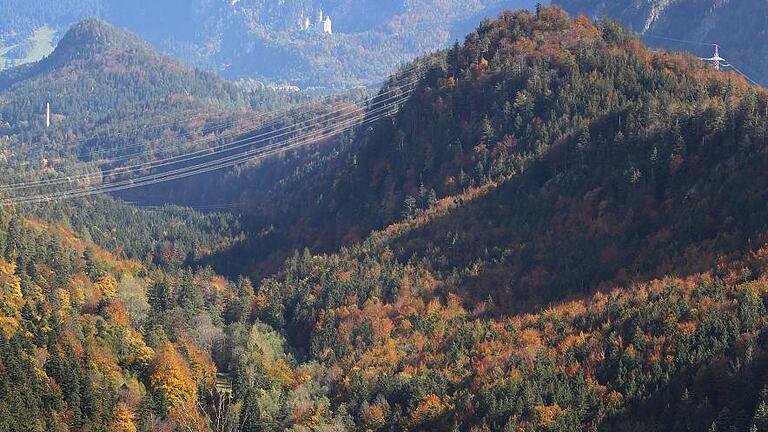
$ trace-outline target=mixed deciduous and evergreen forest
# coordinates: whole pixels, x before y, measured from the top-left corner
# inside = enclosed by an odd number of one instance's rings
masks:
[[[560,5],[572,14],[585,14],[592,18],[607,17],[618,20],[629,29],[640,33],[649,46],[667,49],[688,51],[703,57],[710,57],[712,53],[712,44],[719,43],[723,57],[763,85],[768,81],[768,46],[763,42],[768,30],[768,6],[763,2],[723,2],[715,0],[645,0],[633,1],[555,0],[552,2]]]
[[[330,122],[331,105],[349,110],[370,92],[325,97],[247,89],[158,54],[141,40],[98,19],[74,25],[47,59],[0,73],[0,431],[626,431],[768,431],[768,184],[768,92],[733,73],[717,71],[692,55],[651,50],[618,23],[571,16],[557,6],[538,6],[535,11],[506,12],[481,24],[454,47],[423,56],[399,71],[377,92],[390,95],[418,69],[413,88],[396,111],[341,133],[232,168],[104,195],[9,205],[9,198],[76,183],[83,187],[127,178],[144,165],[195,150],[212,159],[222,143],[298,123],[310,129]],[[52,102],[53,124],[45,128],[43,105]]]

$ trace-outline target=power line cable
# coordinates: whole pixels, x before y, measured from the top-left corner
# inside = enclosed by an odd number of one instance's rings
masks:
[[[743,72],[738,68],[731,63],[729,62],[726,64],[722,66],[724,66],[732,68],[735,71],[742,76],[751,83],[757,86],[760,86],[760,84],[748,76],[748,75]]]
[[[195,170],[205,169],[220,163],[233,161],[238,164],[241,159],[262,153],[268,150],[267,154],[273,154],[295,146],[289,138],[289,146],[281,147],[284,143],[279,143],[205,162],[200,164],[129,180],[99,186],[87,189],[85,193],[100,192],[129,188],[156,182],[169,180],[168,176],[189,176],[185,174]],[[19,203],[34,200],[44,200],[78,194],[83,191],[60,191],[49,194],[41,194],[30,197],[19,197],[6,199],[6,203]],[[399,100],[385,103],[380,107],[368,111],[368,115],[382,113],[387,116],[387,110],[405,100],[414,89],[410,89],[402,94]],[[322,138],[326,137],[321,134],[329,131],[331,136],[339,132],[334,130],[339,124],[324,127],[318,132]],[[355,126],[358,121],[356,117],[342,121],[342,129],[348,125]],[[297,141],[301,144],[304,137],[292,140]],[[374,117],[376,120],[382,116]],[[365,121],[369,121],[363,117]]]
[[[42,185],[68,183],[78,180],[82,180],[101,177],[114,173],[125,173],[122,171],[129,171],[141,169],[150,169],[154,166],[158,166],[167,165],[166,161],[171,161],[168,163],[180,163],[184,160],[174,161],[179,158],[185,158],[187,154],[181,154],[158,160],[146,162],[131,166],[120,166],[90,174],[83,174],[75,176],[70,176],[53,179],[44,179],[26,182],[20,182],[4,185],[0,185],[0,190],[11,190],[25,188]],[[281,122],[279,112],[275,118],[265,123],[260,125],[258,129],[263,129],[267,127]],[[400,75],[409,74],[424,68],[425,66],[416,65],[405,69]],[[392,91],[388,91],[376,95],[370,98],[354,103],[357,105],[373,101],[382,96]],[[212,139],[195,141],[191,144],[205,144],[217,140],[221,140],[222,136],[217,136]],[[200,157],[208,156],[210,152],[210,148],[205,148],[192,153],[197,154],[202,154]],[[190,143],[183,143],[178,145],[163,148],[165,151],[186,147]],[[294,126],[292,125],[274,130],[268,131],[267,134],[271,134]],[[243,139],[216,147],[213,147],[216,149],[243,141]],[[244,131],[233,131],[230,135],[242,135],[248,132]],[[154,150],[136,153],[135,155],[150,155]],[[325,112],[322,117],[333,114],[334,111]],[[115,160],[130,158],[126,156]],[[407,76],[401,76],[401,78],[407,78]],[[244,139],[250,139],[254,137],[248,137]],[[337,104],[337,106],[342,106],[342,104]]]
[[[680,39],[648,33],[640,33],[640,37],[648,37],[657,39],[683,43],[693,44],[701,46],[711,46],[714,44],[697,41],[688,40]]]
[[[190,153],[181,155],[177,155],[163,159],[141,163],[131,166],[123,166],[117,167],[107,170],[103,170],[99,173],[88,174],[52,179],[46,179],[27,182],[21,182],[0,186],[0,189],[15,189],[33,186],[42,185],[71,182],[77,180],[82,180],[90,178],[101,177],[108,174],[145,168],[151,168],[168,164],[161,164],[166,161],[177,162],[183,162],[183,160],[176,161],[176,159],[183,158],[191,154],[202,154],[202,156],[209,156],[211,148],[206,148]],[[214,150],[222,149],[227,150],[225,147],[245,141],[263,137],[274,138],[270,136],[282,131],[293,128],[297,123],[267,131],[255,136],[249,136],[239,140],[214,147]],[[418,76],[405,83],[399,83],[396,81],[390,84],[398,84],[398,87],[393,87],[386,91],[364,100],[356,102],[351,105],[363,105],[374,101],[386,95],[397,91],[402,87],[413,84],[420,79]],[[317,122],[319,118],[335,115],[342,112],[349,104],[337,104],[336,108],[322,113],[319,117],[312,118],[310,121]],[[258,129],[264,129],[268,124],[261,124]],[[421,68],[414,68],[407,71],[410,73]],[[236,133],[241,136],[247,132],[240,131]],[[171,148],[180,148],[184,144],[177,146]],[[279,121],[274,123],[279,124]]]
[[[11,190],[23,189],[31,187],[67,183],[83,180],[102,178],[107,175],[116,173],[123,174],[146,169],[155,169],[162,166],[172,165],[204,157],[209,157],[218,153],[226,152],[252,145],[259,142],[263,142],[295,132],[296,123],[284,127],[254,136],[251,136],[215,147],[203,149],[185,154],[125,167],[118,167],[97,173],[54,179],[41,180],[32,182],[23,182],[7,185],[0,189]],[[376,100],[384,95],[398,91],[403,87],[418,82],[418,77],[406,83],[358,103],[355,105],[362,105]],[[325,117],[338,114],[345,115],[344,106],[312,119],[314,123]],[[305,129],[310,126],[303,126],[299,130]],[[364,105],[357,110],[365,109]],[[254,138],[265,138],[255,141]]]
[[[362,121],[347,121],[343,126],[335,125],[327,128],[321,133],[317,132],[300,140],[287,141],[290,143],[282,147],[273,148],[266,152],[250,153],[244,156],[240,154],[233,157],[222,158],[226,161],[217,160],[173,172],[162,173],[157,177],[136,179],[130,183],[81,191],[71,191],[63,193],[32,196],[19,199],[7,199],[1,202],[2,205],[14,205],[47,202],[54,200],[66,199],[119,191],[179,179],[237,165],[250,161],[260,159],[321,140],[362,125],[374,122],[391,114],[392,107],[401,105],[403,101],[408,99],[406,95],[397,103],[390,103],[375,110],[383,111],[372,117],[363,117]]]
[[[702,42],[689,40],[679,39],[647,33],[642,33],[641,36],[645,37],[649,37],[659,39],[683,43],[693,44],[701,46],[719,46],[719,44],[709,43]],[[760,84],[738,68],[729,61],[725,64],[720,65],[722,66],[731,67],[735,71],[741,75],[751,83],[755,85],[760,86]]]

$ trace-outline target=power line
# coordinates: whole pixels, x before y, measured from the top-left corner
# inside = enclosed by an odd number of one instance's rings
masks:
[[[229,151],[259,142],[267,141],[288,134],[280,132],[292,129],[300,122],[289,125],[220,145],[162,159],[137,164],[130,166],[120,166],[94,173],[74,176],[14,183],[0,186],[0,190],[10,190],[21,189],[36,186],[70,183],[79,180],[93,179],[116,173],[125,174],[143,169],[151,169],[167,165],[175,164],[225,151]],[[362,110],[366,104],[373,102],[381,102],[381,98],[387,95],[416,82],[420,79],[418,74],[425,66],[416,66],[405,69],[401,72],[402,76],[395,80],[389,79],[391,88],[372,97],[356,102],[351,106],[360,106]],[[321,119],[342,114],[348,105],[340,103],[324,113],[309,120],[316,123]],[[260,125],[258,129],[262,130],[270,125],[280,123],[280,119],[273,119],[268,122]],[[175,146],[171,146],[170,149],[184,147],[185,143]],[[244,135],[246,131],[238,131],[232,135]],[[152,152],[140,152],[136,155],[148,154]],[[255,142],[255,138],[265,138]],[[399,82],[407,79],[410,81],[404,82]],[[416,77],[408,77],[412,74]],[[303,130],[309,126],[303,126]],[[246,142],[240,145],[233,145]]]
[[[77,181],[101,178],[106,175],[118,173],[127,174],[145,169],[154,169],[164,166],[178,164],[203,157],[207,157],[264,142],[296,132],[295,128],[296,124],[292,124],[277,129],[224,144],[212,148],[206,148],[196,151],[155,161],[151,161],[131,166],[118,167],[98,173],[69,177],[11,184],[5,186],[4,190],[12,190],[25,189],[31,187],[70,183]],[[418,77],[409,81],[373,97],[357,103],[364,106],[352,111],[365,110],[364,104],[375,101],[385,95],[398,91],[403,87],[418,82]],[[312,119],[314,123],[326,117],[333,116],[346,115],[343,106]],[[297,129],[302,130],[312,126],[308,125]],[[388,101],[391,97],[382,100]],[[332,118],[325,121],[334,120]],[[375,103],[383,102],[380,100]],[[258,140],[255,138],[264,138]]]
[[[410,73],[429,66],[413,63],[407,68],[401,69],[388,79],[387,91],[381,92],[372,98],[352,105],[361,107],[354,109],[344,108],[304,121],[300,128],[297,123],[260,134],[264,139],[259,141],[251,137],[245,138],[243,144],[236,146],[229,143],[210,149],[206,149],[206,154],[193,157],[188,153],[164,160],[163,165],[173,165],[200,157],[213,157],[213,159],[163,172],[141,176],[136,178],[89,187],[80,190],[50,191],[46,193],[7,198],[0,202],[3,205],[24,204],[79,197],[112,192],[164,182],[225,168],[263,158],[326,139],[348,130],[377,121],[394,113],[407,101],[421,79],[421,75],[409,78]],[[57,179],[50,179],[41,181],[16,183],[7,187],[20,188],[31,186],[53,186]],[[240,148],[264,141],[271,143],[268,145],[220,157],[219,156]],[[136,167],[122,167],[123,173],[137,172],[142,168],[156,169],[160,165],[155,160],[152,165]],[[328,124],[306,134],[290,136],[310,128],[321,119]],[[274,142],[275,139],[283,136],[289,137]],[[386,97],[390,92],[395,95]],[[79,176],[84,179],[90,176]],[[275,134],[283,130],[287,132]]]
[[[105,189],[117,186],[122,186],[131,185],[149,179],[153,179],[162,178],[189,170],[197,169],[219,163],[237,159],[238,158],[273,149],[285,144],[285,142],[279,142],[278,143],[243,152],[204,162],[191,166],[179,168],[172,170],[131,179],[111,183],[107,183],[86,189],[95,190]],[[64,192],[56,192],[53,194],[65,194],[74,191],[66,191]],[[47,194],[40,194],[41,197]],[[290,137],[286,142],[290,142]]]
[[[265,152],[263,148],[203,163],[193,166],[136,179],[120,184],[111,184],[81,191],[68,191],[63,193],[42,195],[38,197],[23,198],[21,202],[35,202],[74,197],[91,195],[99,193],[111,192],[173,180],[212,171],[269,156],[310,143],[318,141],[365,123],[375,121],[389,114],[384,112],[362,121],[351,119],[345,120],[342,125],[338,124],[326,127],[322,130],[313,132],[310,136],[299,139],[291,139],[286,141],[287,145],[272,147]],[[389,104],[376,110],[380,111],[390,109],[393,104]]]
[[[692,44],[700,46],[715,46],[715,51],[714,56],[709,58],[699,58],[702,60],[711,62],[718,71],[720,66],[729,67],[742,76],[751,83],[755,85],[760,86],[758,82],[750,77],[745,73],[735,66],[729,61],[721,57],[719,51],[720,45],[715,43],[708,43],[697,41],[680,39],[647,33],[642,33],[641,36],[682,43]]]
[[[104,185],[80,191],[70,191],[42,194],[26,197],[9,198],[2,202],[4,205],[42,202],[57,199],[63,199],[117,191],[163,182],[224,168],[267,156],[326,138],[366,123],[376,121],[390,114],[391,108],[398,108],[408,97],[413,88],[404,92],[397,101],[385,103],[380,107],[370,110],[360,119],[356,118],[348,119],[334,125],[328,126],[305,137],[299,139],[287,140],[282,146],[278,145],[267,146],[267,151],[263,148],[248,151],[195,165],[153,175],[146,176],[127,181]]]
[[[716,65],[720,66],[731,67],[736,72],[742,76],[751,83],[758,86],[762,85],[753,79],[730,62],[724,59],[719,56],[719,44],[709,43],[698,41],[680,39],[664,36],[648,33],[641,33],[641,37],[648,37],[657,39],[702,46],[712,46],[716,47],[715,56],[711,58],[701,58],[704,60],[717,61]],[[724,64],[720,61],[727,61]]]
[[[648,37],[657,39],[683,43],[693,44],[701,46],[710,46],[713,44],[699,41],[688,40],[680,39],[648,33],[640,33],[641,37]]]
[[[202,164],[182,170],[170,176],[165,176],[169,173],[163,173],[161,177],[137,179],[132,183],[80,191],[72,191],[61,193],[37,195],[20,199],[8,199],[1,202],[2,205],[27,204],[46,202],[57,200],[82,197],[98,194],[109,193],[179,179],[230,167],[250,161],[262,159],[272,155],[322,140],[358,126],[374,122],[391,114],[384,112],[372,117],[366,118],[362,121],[348,122],[342,127],[337,126],[332,129],[327,129],[321,133],[317,132],[312,135],[301,140],[295,140],[282,147],[272,149],[266,152],[246,155],[246,158],[239,154],[237,158],[230,158],[223,163],[217,160],[215,164]],[[388,105],[385,109],[391,109]]]
[[[760,84],[758,83],[743,72],[724,58],[720,56],[720,46],[717,44],[713,44],[714,48],[714,53],[712,57],[706,58],[700,58],[700,59],[713,65],[716,70],[720,71],[722,67],[729,67],[746,79],[746,80],[755,85],[760,86]]]
[[[757,86],[760,86],[760,84],[751,78],[731,63],[726,63],[728,64],[723,65],[731,68],[742,76],[746,79],[751,83]]]

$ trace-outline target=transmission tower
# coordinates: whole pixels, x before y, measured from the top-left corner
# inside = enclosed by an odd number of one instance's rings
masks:
[[[721,70],[722,62],[725,62],[725,59],[720,56],[720,46],[717,44],[713,44],[714,48],[714,56],[707,58],[701,58],[701,60],[708,62],[717,70]]]

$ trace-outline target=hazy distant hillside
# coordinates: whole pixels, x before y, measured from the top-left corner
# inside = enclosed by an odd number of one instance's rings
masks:
[[[152,2],[128,2],[109,0],[87,0],[41,1],[5,0],[9,5],[0,11],[0,67],[38,58],[52,49],[51,44],[74,22],[89,16],[98,16],[137,33],[163,51],[210,70],[217,71],[230,78],[252,78],[280,83],[293,83],[303,86],[353,86],[383,79],[397,65],[419,54],[448,45],[469,31],[484,17],[493,17],[503,9],[515,9],[534,6],[534,0],[395,0],[391,1],[309,0],[293,0],[278,2],[267,0],[233,0],[203,1],[160,0]],[[307,17],[313,26],[320,9],[333,20],[333,36],[300,29]]]
[[[73,161],[96,162],[94,169],[103,168],[115,158],[121,159],[123,164],[160,157],[168,152],[191,151],[194,145],[209,145],[226,133],[231,137],[235,130],[253,120],[255,113],[291,104],[304,96],[265,90],[248,91],[211,73],[198,70],[156,51],[138,37],[98,19],[88,19],[72,27],[60,41],[56,50],[43,60],[0,72],[0,140],[4,144],[0,153],[9,166],[1,166],[19,174],[23,162],[33,162],[36,167],[44,157],[57,171],[71,168]],[[45,128],[45,104],[50,103],[52,126]]]
[[[605,16],[617,19],[631,30],[647,36],[643,39],[649,46],[689,51],[703,57],[710,57],[712,53],[711,43],[721,44],[723,51],[721,55],[756,80],[763,84],[768,83],[768,1],[675,0],[553,0],[552,3],[560,4],[572,14],[584,14],[593,18]]]

